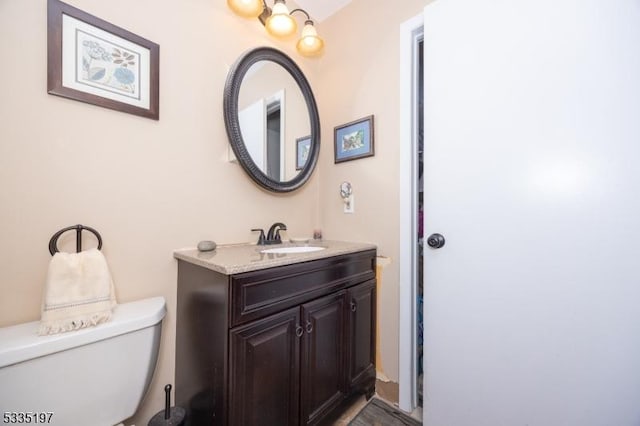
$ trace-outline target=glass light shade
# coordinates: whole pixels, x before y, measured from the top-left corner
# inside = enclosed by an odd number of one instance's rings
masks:
[[[287,6],[282,2],[276,2],[272,9],[272,13],[266,21],[265,26],[268,32],[273,36],[282,38],[290,36],[297,31],[297,24],[294,18],[289,13]]]
[[[298,52],[304,56],[314,56],[320,54],[324,46],[324,42],[318,35],[316,30],[311,21],[307,21],[301,35],[301,37],[297,44],[297,48]]]
[[[227,0],[227,3],[230,9],[235,13],[243,17],[250,18],[254,18],[259,16],[262,12],[264,7],[262,0]]]

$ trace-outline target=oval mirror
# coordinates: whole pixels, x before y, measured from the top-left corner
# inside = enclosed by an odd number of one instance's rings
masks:
[[[318,159],[320,143],[320,127],[317,106],[310,85],[300,68],[283,52],[267,47],[261,47],[249,51],[239,58],[232,67],[227,78],[224,94],[224,114],[226,131],[234,153],[243,168],[255,182],[264,188],[277,192],[288,192],[297,189],[308,180],[314,169]]]

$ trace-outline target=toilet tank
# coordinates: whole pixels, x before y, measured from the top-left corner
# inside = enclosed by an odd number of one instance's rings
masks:
[[[12,421],[11,416],[22,416],[24,423],[40,423],[67,426],[111,426],[133,416],[142,401],[153,375],[157,359],[161,333],[161,324],[166,312],[164,297],[155,297],[121,304],[115,306],[111,321],[92,327],[71,332],[47,336],[38,336],[38,321],[0,328],[0,415],[4,416],[0,421]]]

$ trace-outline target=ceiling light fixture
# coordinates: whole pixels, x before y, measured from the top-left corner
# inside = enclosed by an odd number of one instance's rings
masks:
[[[292,14],[299,12],[306,16],[305,24],[302,31],[301,36],[297,44],[297,49],[300,54],[304,56],[318,56],[322,51],[324,46],[324,42],[318,35],[313,22],[307,12],[299,8],[289,11],[284,0],[275,0],[273,8],[269,8],[265,0],[227,0],[228,6],[237,14],[246,18],[253,18],[257,16],[271,36],[282,38],[286,38],[291,36],[297,32],[297,23]]]

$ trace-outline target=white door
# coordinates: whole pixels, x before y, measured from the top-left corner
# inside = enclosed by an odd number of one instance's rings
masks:
[[[266,173],[266,106],[264,98],[262,98],[239,111],[238,115],[240,128],[242,129],[242,136],[244,140],[246,149],[254,162],[260,170]]]
[[[447,241],[441,249],[425,249],[425,386],[424,417],[426,426],[640,426],[640,0],[438,0],[425,7],[425,235],[441,233]]]

